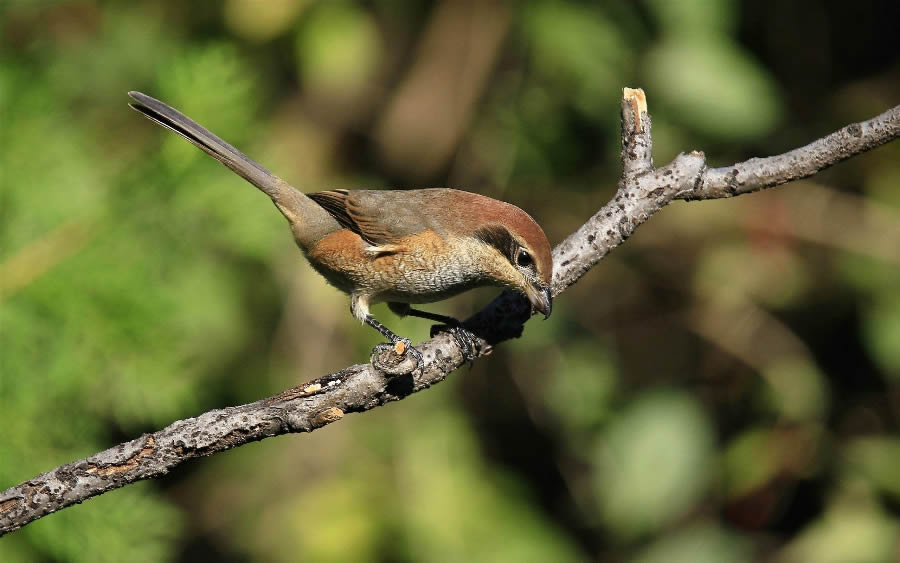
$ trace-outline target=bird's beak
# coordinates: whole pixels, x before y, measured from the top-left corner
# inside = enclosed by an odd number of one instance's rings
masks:
[[[549,288],[543,289],[538,288],[528,283],[526,290],[526,295],[532,306],[533,310],[540,312],[547,318],[550,316],[552,309],[552,296]]]

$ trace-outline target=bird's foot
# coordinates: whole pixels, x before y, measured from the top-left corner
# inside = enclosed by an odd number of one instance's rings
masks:
[[[424,372],[424,359],[420,351],[414,347],[409,339],[398,337],[395,341],[377,344],[372,352],[370,359],[375,367],[389,375],[401,375],[419,372],[420,374]]]
[[[456,341],[461,351],[464,360],[471,365],[473,361],[477,356],[476,350],[478,349],[477,338],[473,333],[458,323],[456,324],[448,324],[432,325],[430,333],[432,338],[438,334],[444,332],[449,333]]]

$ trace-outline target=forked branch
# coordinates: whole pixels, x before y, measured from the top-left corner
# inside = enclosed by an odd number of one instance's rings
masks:
[[[44,473],[0,493],[0,536],[48,514],[133,482],[160,476],[189,459],[210,455],[248,443],[281,434],[311,431],[341,419],[347,413],[362,412],[405,397],[442,381],[465,361],[455,339],[448,334],[440,334],[417,347],[425,358],[424,373],[414,378],[403,374],[409,366],[394,365],[396,374],[385,373],[368,364],[355,365],[251,404],[209,411],[197,417],[177,421],[163,429]],[[777,156],[751,159],[728,167],[708,168],[702,152],[682,153],[663,168],[653,168],[651,126],[643,91],[626,89],[622,101],[622,175],[615,197],[554,249],[553,295],[561,294],[650,217],[673,200],[714,199],[744,194],[810,176],[836,163],[900,137],[900,105],[868,121],[853,124],[805,146]],[[487,354],[493,345],[518,336],[531,311],[524,299],[506,292],[465,323],[479,337],[478,356]]]

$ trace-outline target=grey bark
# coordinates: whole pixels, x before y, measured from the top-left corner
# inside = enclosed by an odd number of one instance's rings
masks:
[[[162,475],[189,459],[210,455],[275,435],[311,431],[341,419],[345,414],[362,412],[405,397],[440,382],[465,361],[455,339],[444,332],[417,346],[425,358],[425,372],[415,378],[407,374],[412,367],[406,359],[392,365],[393,356],[378,358],[378,368],[371,363],[356,365],[250,404],[209,411],[197,417],[177,421],[163,429],[44,473],[0,493],[0,536],[61,509],[134,482]],[[900,105],[868,121],[852,124],[810,144],[778,156],[752,159],[723,168],[708,168],[702,152],[682,153],[663,168],[653,168],[651,125],[642,91],[626,89],[622,104],[622,153],[623,175],[614,198],[554,249],[553,295],[558,295],[577,281],[604,256],[627,239],[637,227],[673,200],[715,199],[744,194],[810,176],[838,162],[900,137]],[[506,292],[465,323],[478,337],[477,356],[486,355],[495,344],[520,335],[531,309],[522,297]]]

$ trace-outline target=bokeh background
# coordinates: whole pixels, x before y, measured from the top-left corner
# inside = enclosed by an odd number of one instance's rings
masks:
[[[714,166],[781,152],[900,103],[896,2],[684,0],[568,2],[229,0],[224,2],[3,0],[0,14],[0,488],[205,410],[252,401],[366,358],[379,336],[350,319],[347,298],[325,284],[297,253],[283,220],[265,197],[198,150],[127,109],[126,91],[137,88],[176,106],[304,190],[453,186],[509,200],[529,211],[557,243],[612,196],[618,176],[619,102],[622,86],[645,87],[654,121],[655,161],[663,164],[680,151],[702,148]],[[671,205],[557,300],[550,320],[529,322],[522,337],[428,391],[307,435],[282,437],[189,463],[164,478],[127,487],[40,520],[0,541],[1,561],[404,561],[875,562],[900,560],[900,144],[896,142],[799,183],[738,199]],[[430,308],[465,318],[497,293],[485,289]],[[374,310],[395,331],[422,340],[430,323],[394,317],[381,305]]]

